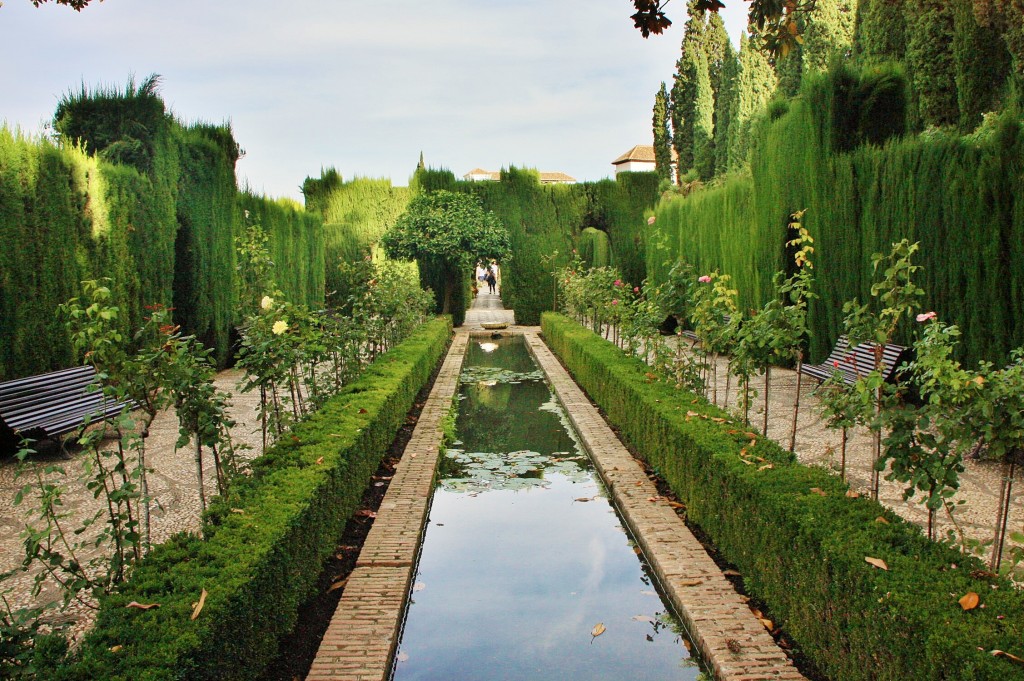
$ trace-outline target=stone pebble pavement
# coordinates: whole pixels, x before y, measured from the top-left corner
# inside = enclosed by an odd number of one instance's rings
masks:
[[[595,461],[610,492],[673,605],[682,618],[699,652],[719,681],[803,680],[799,673],[668,503],[658,496],[657,489],[543,342],[536,327],[515,327],[512,312],[499,309],[500,298],[481,293],[468,312],[464,327],[458,330],[358,560],[306,679],[322,681],[387,681],[400,634],[405,602],[415,574],[415,563],[428,513],[442,436],[441,423],[455,396],[461,365],[473,330],[479,337],[483,322],[507,322],[511,327],[508,332],[522,334]]]
[[[64,485],[63,510],[69,515],[62,522],[69,530],[78,527],[84,519],[106,508],[102,500],[96,498],[78,481],[88,456],[87,452],[73,449],[66,453],[53,444],[40,443],[39,452],[31,457],[27,468],[19,478],[19,463],[12,457],[0,459],[0,573],[15,569],[21,564],[25,552],[20,535],[27,521],[34,518],[35,501],[29,495],[19,508],[12,505],[15,492],[33,479],[34,472],[49,466],[61,466],[67,474],[52,473],[45,479]],[[158,415],[151,425],[146,447],[149,489],[152,496],[151,539],[155,545],[182,531],[198,531],[200,527],[200,505],[193,446],[175,449],[178,432],[177,418],[172,411],[165,410]],[[215,379],[215,386],[222,391],[232,393],[230,413],[237,423],[232,432],[233,442],[247,446],[238,450],[238,461],[243,464],[261,454],[262,439],[258,414],[259,392],[240,393],[237,388],[243,372],[233,369],[220,372]],[[19,572],[0,586],[0,594],[4,594],[13,609],[44,604],[61,599],[61,593],[54,584],[48,582],[37,597],[32,597],[32,585],[39,568],[34,566],[26,572]],[[96,612],[91,604],[75,601],[63,612],[48,615],[54,622],[72,622],[71,635],[77,638],[92,625]],[[207,451],[204,457],[204,487],[208,500],[217,492],[212,454]],[[83,562],[98,556],[96,550],[81,550],[78,555]],[[95,537],[95,532],[83,534],[83,538]]]

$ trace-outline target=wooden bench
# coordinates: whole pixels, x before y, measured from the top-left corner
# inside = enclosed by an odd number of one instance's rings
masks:
[[[800,368],[802,373],[823,381],[832,377],[835,372],[840,372],[845,383],[853,385],[858,378],[867,374],[875,369],[875,354],[876,342],[864,342],[850,349],[846,335],[839,337],[835,347],[824,363],[814,365],[805,364]],[[910,353],[906,347],[893,344],[883,345],[881,368],[883,379],[887,381],[894,381],[899,369]]]
[[[681,335],[689,340],[694,344],[700,341],[695,331],[696,330],[688,329],[684,330],[680,332],[680,336]],[[731,315],[724,315],[722,318],[722,322],[723,326],[729,324],[731,320]]]
[[[125,406],[125,402],[111,401],[97,388],[89,388],[97,384],[95,369],[90,366],[82,366],[0,383],[0,435],[4,441],[18,443],[21,438],[53,439],[82,427],[87,418],[95,421],[119,414]]]

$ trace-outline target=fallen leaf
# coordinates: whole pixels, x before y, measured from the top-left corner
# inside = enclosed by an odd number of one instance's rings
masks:
[[[596,637],[601,635],[606,631],[606,627],[602,623],[598,623],[593,627],[592,632],[592,637]]]
[[[994,656],[1001,657],[1005,657],[1020,664],[1024,664],[1024,658],[1019,657],[1010,653],[1000,650],[992,650],[991,653]]]
[[[109,651],[115,653],[119,652],[123,649],[123,645],[116,645],[109,648]],[[993,651],[993,655],[997,652],[1002,652],[1000,651]]]
[[[865,561],[870,564],[880,569],[888,571],[888,567],[885,561],[881,559],[872,557],[865,557]]]
[[[774,629],[774,625],[772,621],[766,618],[759,618],[759,620],[766,629],[770,631]]]
[[[325,457],[321,456],[314,463],[318,465],[321,464],[324,462],[324,458]]]
[[[889,524],[891,523],[883,516],[878,516],[875,520],[876,523]]]
[[[232,513],[241,514],[245,514],[244,510],[240,508],[232,508],[231,511]]]
[[[699,579],[689,579],[685,580],[678,581],[678,586],[689,587],[695,586],[703,584],[703,580]]]
[[[716,423],[725,423],[727,419],[720,417],[713,417],[709,420],[711,420]]]
[[[809,492],[816,494],[823,497],[827,496],[827,493],[821,489],[817,487],[813,487],[811,488],[810,488]]]
[[[355,516],[359,517],[376,518],[377,516],[376,512],[368,509],[361,509],[355,512]]]
[[[368,413],[366,409],[364,408],[360,408],[358,411],[359,414],[364,414]]]
[[[675,501],[669,501],[668,504],[671,508],[680,509],[686,508],[685,504]]]
[[[967,593],[962,597],[958,601],[963,610],[967,611],[978,607],[980,600],[979,595],[975,592],[972,591]]]
[[[192,613],[190,617],[192,621],[196,620],[205,605],[205,601],[207,597],[208,593],[204,588],[201,593],[200,599],[195,605]]]
[[[142,610],[147,610],[161,607],[160,604],[155,603],[151,604],[144,604],[134,601],[132,601],[124,607],[129,608],[136,608]]]
[[[663,497],[655,495],[656,496],[652,496],[647,499],[650,502],[656,502],[660,501],[664,498]]]
[[[575,498],[574,501],[579,502],[589,502],[595,499],[597,497],[578,497],[580,498]]]
[[[697,412],[691,411],[687,411],[686,416],[688,417],[686,418],[698,417],[702,415]]]
[[[742,576],[740,572],[734,569],[727,569],[723,570],[722,574],[726,576],[731,576],[738,577]]]
[[[860,497],[860,493],[856,492],[852,490],[848,490],[845,494],[846,497],[855,499]]]
[[[631,618],[634,621],[641,621],[653,623],[655,621],[653,617],[646,615],[636,615]]]
[[[774,468],[773,464],[769,463],[759,467],[758,470],[760,471],[772,469]]]
[[[757,443],[756,438],[752,438],[748,444],[748,446],[752,448],[756,446]]]
[[[330,593],[345,586],[349,580],[349,578],[345,578],[337,581],[331,584],[326,593]]]

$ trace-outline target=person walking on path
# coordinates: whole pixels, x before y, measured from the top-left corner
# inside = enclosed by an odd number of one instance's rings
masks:
[[[489,293],[492,294],[496,293],[496,282],[497,282],[494,271],[493,272],[493,267],[489,267],[487,271],[486,280],[488,287]]]

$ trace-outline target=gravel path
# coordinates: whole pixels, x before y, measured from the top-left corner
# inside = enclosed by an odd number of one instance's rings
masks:
[[[66,527],[75,528],[86,518],[103,509],[103,504],[78,482],[87,453],[77,449],[65,453],[52,444],[40,443],[40,452],[31,459],[22,476],[18,478],[19,464],[14,458],[0,459],[0,573],[15,569],[22,561],[24,550],[20,534],[26,522],[33,517],[34,501],[28,497],[19,508],[13,506],[14,493],[24,484],[32,480],[34,467],[63,466],[67,476],[52,474],[47,479],[65,486],[64,506],[70,516],[65,522]],[[147,462],[152,471],[149,476],[149,488],[153,499],[151,529],[152,543],[157,544],[182,531],[198,531],[200,524],[200,510],[193,448],[174,449],[179,431],[174,411],[164,411],[153,421],[147,443]],[[239,448],[238,456],[243,462],[255,458],[261,452],[261,435],[257,412],[259,401],[258,392],[239,393],[236,387],[243,374],[237,370],[219,372],[215,380],[218,389],[232,394],[231,413],[237,423],[231,434],[235,442],[245,444],[248,448]],[[41,604],[62,598],[56,585],[49,585],[34,599],[31,594],[33,580],[39,570],[34,568],[18,574],[0,586],[12,608]],[[76,620],[73,632],[78,635],[91,624],[95,611],[81,603],[73,602],[66,612],[55,617],[56,621]],[[208,452],[204,459],[205,487],[208,498],[216,492],[212,457]],[[80,555],[84,561],[94,553]]]

